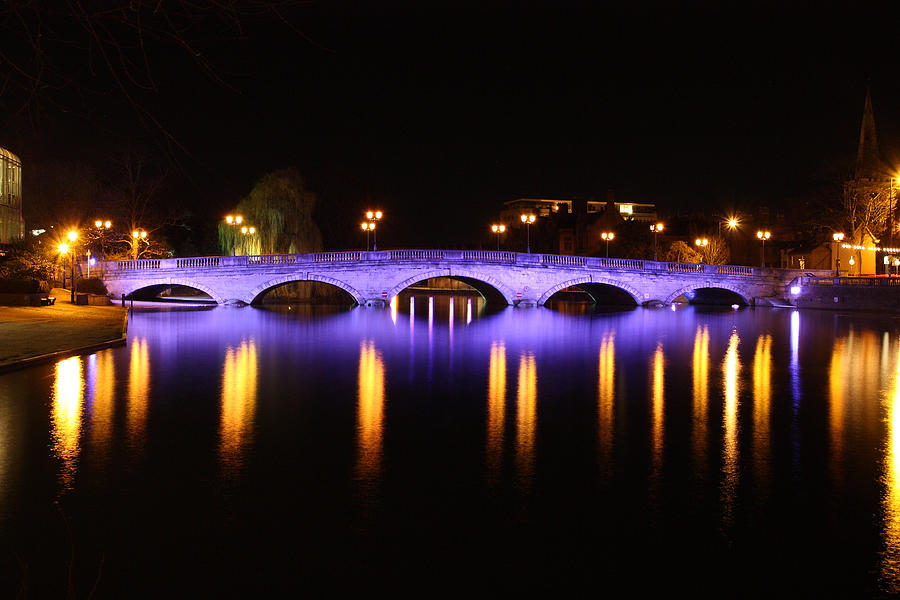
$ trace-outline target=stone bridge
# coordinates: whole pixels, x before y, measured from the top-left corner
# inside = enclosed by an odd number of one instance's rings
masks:
[[[668,304],[682,296],[691,301],[713,301],[744,304],[770,303],[786,297],[786,285],[803,272],[793,270],[649,261],[645,260],[489,251],[442,250],[387,250],[370,252],[354,251],[285,255],[189,257],[183,258],[111,261],[100,264],[101,276],[113,298],[126,297],[148,288],[159,291],[176,286],[185,286],[203,291],[218,303],[255,303],[270,289],[289,282],[311,281],[328,283],[345,291],[360,305],[381,306],[389,302],[404,289],[424,279],[443,277],[459,280],[473,287],[490,302],[519,306],[541,306],[557,292],[573,286],[582,289],[594,298],[613,299],[613,303]]]

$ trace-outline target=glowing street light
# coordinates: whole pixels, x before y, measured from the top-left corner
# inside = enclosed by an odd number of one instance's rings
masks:
[[[147,232],[144,230],[134,230],[132,233],[133,240],[132,247],[133,260],[137,260],[139,256],[140,252],[139,247],[141,241],[145,241],[149,246],[149,242],[147,240]]]
[[[375,223],[383,218],[383,212],[379,210],[373,211],[369,210],[364,214],[368,220],[368,227],[367,231],[371,231],[373,240],[372,249],[373,251],[377,251],[377,236]],[[368,249],[368,233],[367,235],[367,251]]]
[[[244,243],[244,236],[249,235],[247,234],[251,235],[255,234],[255,227],[253,227],[243,226],[242,228],[241,226],[242,240],[242,247]]]
[[[657,261],[657,234],[662,231],[664,227],[662,223],[657,223],[650,226],[650,230],[654,235],[654,261]]]
[[[492,232],[496,233],[497,239],[497,250],[500,251],[500,235],[505,232],[505,225],[499,224],[493,224],[491,227]]]
[[[236,226],[241,224],[243,220],[243,216],[236,216],[228,215],[226,217],[226,221],[232,228],[233,233],[232,240],[232,255],[235,256],[236,229]]]
[[[854,257],[852,255],[849,259],[849,265],[850,267],[848,275],[852,276],[853,274],[853,267],[855,263]]]
[[[530,253],[530,227],[535,221],[537,217],[533,214],[522,214],[520,218],[523,223],[526,224],[527,232],[527,253]]]
[[[97,219],[94,224],[100,241],[101,249],[101,259],[105,261],[105,256],[104,233],[110,229],[112,224],[110,220],[101,220]]]
[[[375,232],[375,222],[364,222],[360,224],[362,230],[366,231],[366,236],[367,242],[366,251],[369,251],[369,232]]]
[[[608,253],[609,241],[614,240],[615,234],[611,232],[601,232],[601,237],[606,243],[606,258],[608,258]]]
[[[757,238],[761,240],[762,243],[761,248],[761,267],[764,268],[765,266],[765,242],[771,237],[771,233],[768,231],[757,231]]]
[[[833,254],[835,258],[834,265],[835,263],[835,277],[840,277],[840,253],[839,244],[843,241],[844,237],[844,233],[834,233],[833,235],[834,247]]]
[[[71,255],[72,274],[71,283],[71,297],[70,301],[73,305],[75,304],[76,284],[75,257],[74,244],[78,237],[78,233],[75,230],[68,232],[67,236],[71,243],[73,248],[73,251]],[[61,252],[64,245],[68,251],[69,246],[64,244],[60,246]]]
[[[695,240],[695,244],[699,249],[701,253],[701,257],[709,242],[707,238],[699,238]]]

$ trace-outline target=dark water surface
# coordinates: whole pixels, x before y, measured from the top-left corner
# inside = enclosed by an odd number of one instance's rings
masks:
[[[695,308],[593,312],[578,306],[485,312],[480,300],[446,296],[413,298],[415,319],[405,295],[393,310],[213,308],[132,311],[127,346],[0,376],[0,596],[64,597],[70,585],[76,597],[134,597],[333,595],[350,589],[422,595],[586,590],[592,595],[637,596],[685,591],[694,596],[880,596],[900,591],[900,322],[895,318],[772,309],[710,310]]]

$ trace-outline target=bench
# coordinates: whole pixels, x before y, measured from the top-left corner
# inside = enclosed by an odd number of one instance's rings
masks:
[[[55,302],[56,297],[49,296],[47,297],[42,297],[40,300],[40,305],[42,306],[46,306],[53,305]]]

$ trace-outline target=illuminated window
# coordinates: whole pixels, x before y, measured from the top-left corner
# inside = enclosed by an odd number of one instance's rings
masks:
[[[621,214],[626,214],[630,215],[633,214],[633,206],[628,204],[622,204],[619,208]]]

